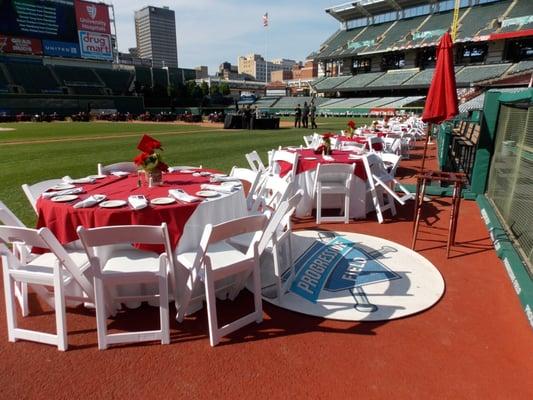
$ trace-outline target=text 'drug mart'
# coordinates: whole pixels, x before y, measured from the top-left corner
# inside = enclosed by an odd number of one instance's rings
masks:
[[[426,259],[414,251],[396,243],[376,237],[359,234],[341,232],[299,231],[292,234],[292,255],[294,270],[291,283],[287,282],[291,275],[288,266],[288,245],[279,250],[283,282],[288,289],[279,300],[277,294],[272,257],[261,257],[261,271],[263,286],[263,299],[271,303],[290,310],[310,315],[332,319],[356,321],[380,321],[400,318],[426,310],[436,303],[442,297],[445,287],[444,281],[437,268]]]

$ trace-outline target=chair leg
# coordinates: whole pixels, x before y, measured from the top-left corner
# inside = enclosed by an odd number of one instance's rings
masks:
[[[107,349],[107,322],[106,320],[104,288],[103,282],[101,278],[94,277],[95,299],[96,316],[97,324],[98,347],[101,351]]]
[[[349,223],[350,215],[350,200],[351,198],[349,188],[345,196],[344,215],[344,223],[347,224]]]
[[[55,309],[56,321],[57,341],[58,349],[62,351],[67,350],[68,346],[67,335],[66,316],[65,305],[64,290],[63,285],[62,278],[60,273],[56,272],[54,275],[54,297]]]
[[[210,342],[210,345],[213,347],[219,343],[220,339],[218,324],[216,304],[216,299],[215,286],[211,272],[206,267],[205,276],[205,287],[207,307]]]
[[[277,293],[278,301],[280,301],[283,295],[283,288],[282,281],[280,263],[278,251],[278,247],[277,243],[273,243],[272,252],[273,261],[274,267],[274,271],[276,279]],[[255,284],[255,276],[253,276],[254,282],[254,286]]]
[[[16,319],[15,292],[15,281],[11,277],[9,273],[6,265],[3,265],[3,274],[4,288],[6,307],[7,326],[8,334],[8,339],[11,343],[16,341],[15,330],[17,326]]]
[[[169,310],[168,287],[168,281],[165,275],[167,271],[163,271],[158,278],[159,284],[159,299],[160,317],[161,339],[161,344],[170,344],[169,319]]]
[[[261,283],[260,275],[259,260],[257,257],[252,274],[253,276],[254,298],[255,309],[256,319],[256,323],[262,322],[263,318],[262,306]]]
[[[316,223],[319,224],[321,223],[321,213],[322,205],[321,190],[319,189],[316,194],[317,198],[316,215]]]

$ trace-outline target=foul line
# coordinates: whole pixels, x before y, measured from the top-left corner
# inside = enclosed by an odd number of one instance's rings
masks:
[[[96,140],[94,139],[103,140],[114,139],[127,137],[131,137],[140,136],[141,132],[132,133],[128,132],[122,133],[103,136],[93,136],[73,137],[69,137],[49,139],[26,140],[22,141],[0,142],[0,146],[5,145],[18,145],[37,144],[41,144],[59,142],[72,142],[77,141]],[[174,131],[150,132],[151,134],[156,135],[188,134],[189,133],[214,132],[219,132],[225,130],[218,128],[220,129],[205,129],[201,130],[181,131]]]

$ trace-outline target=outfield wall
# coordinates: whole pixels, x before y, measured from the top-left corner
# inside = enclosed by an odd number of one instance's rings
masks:
[[[85,112],[97,109],[116,109],[118,112],[139,114],[144,112],[144,102],[143,97],[127,96],[94,96],[72,95],[58,95],[48,94],[44,95],[34,94],[0,94],[0,114],[4,113],[12,115],[18,114],[23,112],[27,114],[38,114],[42,113],[49,114],[55,113],[67,116],[81,112]]]

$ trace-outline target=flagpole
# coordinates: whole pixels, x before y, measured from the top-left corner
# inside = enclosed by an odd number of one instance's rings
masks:
[[[265,97],[267,89],[266,87],[268,84],[268,34],[269,24],[268,17],[268,13],[266,13],[267,17],[265,29],[265,73],[266,71],[265,78]]]

